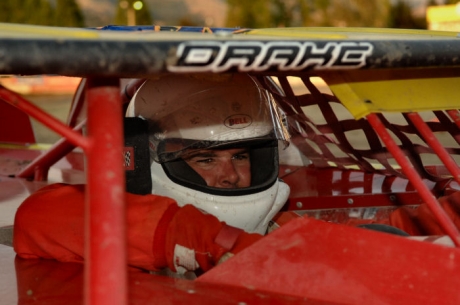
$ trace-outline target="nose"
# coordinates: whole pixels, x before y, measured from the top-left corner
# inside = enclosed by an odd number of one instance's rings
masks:
[[[238,187],[238,183],[240,179],[239,175],[232,161],[233,160],[225,160],[227,161],[221,163],[219,167],[220,167],[218,171],[218,187],[223,188],[236,188]]]

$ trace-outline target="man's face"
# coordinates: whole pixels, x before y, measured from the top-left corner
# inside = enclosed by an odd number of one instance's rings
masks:
[[[234,148],[236,149],[218,150],[217,149],[211,150],[196,150],[189,153],[183,157],[187,164],[201,176],[206,182],[207,186],[219,188],[240,188],[249,187],[251,183],[250,158],[249,151],[244,148]]]

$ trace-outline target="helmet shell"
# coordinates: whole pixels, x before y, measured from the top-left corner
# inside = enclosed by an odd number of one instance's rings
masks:
[[[275,104],[270,94],[252,77],[246,74],[165,74],[146,81],[133,97],[128,107],[127,116],[144,118],[150,123],[149,144],[151,156],[152,193],[174,198],[180,205],[191,204],[217,217],[230,225],[241,228],[249,232],[265,233],[269,221],[283,206],[289,194],[289,187],[278,179],[278,150],[277,139],[279,134],[287,134],[284,130],[279,131],[283,126]],[[209,187],[181,158],[181,154],[191,149],[225,149],[233,146],[251,146],[251,186],[246,188],[225,189]]]

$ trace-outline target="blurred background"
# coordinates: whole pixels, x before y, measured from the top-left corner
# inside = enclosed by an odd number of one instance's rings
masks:
[[[378,27],[424,29],[431,27],[430,23],[440,22],[436,18],[447,19],[442,21],[451,23],[460,20],[460,9],[456,7],[457,0],[249,0],[108,0],[0,0],[0,22],[25,23],[29,24],[86,27],[97,27],[111,24],[122,25],[174,25],[259,28],[260,27],[323,26],[358,27]],[[436,13],[429,13],[436,7]]]
[[[0,22],[71,27],[98,27],[108,25],[153,25],[235,27],[248,28],[314,26],[327,27],[373,27],[444,30],[460,31],[460,4],[455,0],[0,0]],[[0,84],[22,94],[31,101],[63,122],[67,121],[67,116],[74,91],[78,85],[80,79],[64,77],[48,76],[32,77],[0,76]],[[53,143],[61,137],[32,119],[38,143]]]

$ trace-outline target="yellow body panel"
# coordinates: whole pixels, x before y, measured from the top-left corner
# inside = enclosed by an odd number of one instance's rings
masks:
[[[460,70],[456,73],[456,69],[428,69],[424,70],[408,69],[407,70],[385,71],[344,71],[333,73],[325,73],[322,77],[328,84],[331,90],[340,100],[356,119],[360,119],[370,113],[387,112],[409,112],[431,110],[439,110],[460,109]]]

